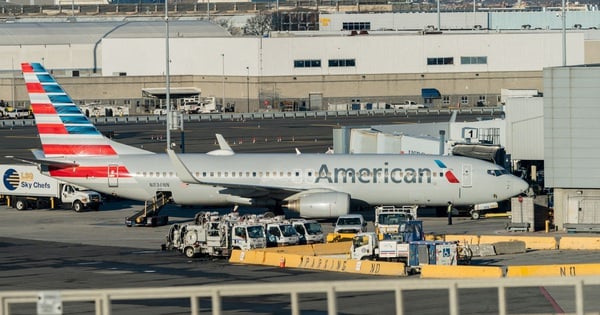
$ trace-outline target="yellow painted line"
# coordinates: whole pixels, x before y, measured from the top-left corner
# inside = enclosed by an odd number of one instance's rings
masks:
[[[563,264],[561,265],[540,265],[518,266],[508,266],[506,277],[533,277],[544,276],[569,277],[591,275],[600,275],[600,264]]]
[[[484,216],[486,218],[490,218],[505,217],[509,217],[511,216],[511,212],[507,212],[505,213],[485,213]]]
[[[437,265],[421,265],[421,278],[503,278],[503,271],[501,267],[485,266],[459,266]]]
[[[491,244],[500,242],[523,241],[527,249],[544,250],[553,250],[558,248],[558,243],[555,237],[551,236],[528,236],[514,235],[516,236],[508,235],[481,235],[479,239],[480,244]]]
[[[569,249],[574,250],[600,250],[600,237],[584,237],[568,236],[564,236],[560,238],[559,244],[559,248],[567,250]]]

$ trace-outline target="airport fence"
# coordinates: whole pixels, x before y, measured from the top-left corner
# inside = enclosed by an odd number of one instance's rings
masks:
[[[459,289],[497,289],[497,310],[500,315],[507,314],[507,297],[506,293],[508,289],[532,287],[564,287],[574,289],[574,309],[566,312],[582,315],[586,312],[584,297],[584,287],[600,285],[600,277],[540,277],[506,278],[494,280],[486,279],[438,279],[434,280],[424,279],[402,279],[306,282],[246,284],[190,286],[177,287],[147,288],[93,289],[49,291],[0,291],[0,300],[1,304],[0,315],[11,315],[11,306],[18,304],[36,304],[45,303],[45,307],[52,307],[53,303],[48,303],[48,297],[52,297],[56,307],[62,308],[62,303],[75,302],[93,302],[96,315],[111,315],[113,302],[161,299],[189,299],[190,314],[195,315],[200,314],[200,298],[211,299],[211,313],[217,315],[222,314],[222,298],[229,297],[288,295],[290,299],[289,307],[292,315],[301,315],[300,294],[325,293],[327,302],[327,313],[333,315],[338,313],[336,293],[387,292],[394,292],[394,301],[396,314],[404,314],[403,292],[414,290],[448,290],[449,315],[460,315]]]
[[[483,107],[481,108],[447,109],[392,109],[370,110],[325,111],[271,112],[235,113],[228,112],[209,114],[184,114],[184,122],[216,121],[225,120],[254,120],[277,119],[322,118],[333,117],[385,116],[395,115],[404,117],[422,115],[450,115],[452,111],[456,111],[460,114],[491,116],[502,114],[502,108],[498,107]],[[89,117],[95,125],[154,123],[164,123],[166,120],[166,115],[142,115],[138,116]],[[34,126],[36,122],[32,119],[5,119],[0,121],[0,128],[9,128]]]

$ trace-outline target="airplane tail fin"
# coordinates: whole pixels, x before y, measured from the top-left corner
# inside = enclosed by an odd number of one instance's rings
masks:
[[[115,142],[103,136],[87,117],[79,109],[69,96],[50,74],[38,63],[22,63],[21,66],[31,103],[31,107],[39,133],[45,158],[77,156],[115,156],[123,154],[151,154],[152,152],[147,151]]]

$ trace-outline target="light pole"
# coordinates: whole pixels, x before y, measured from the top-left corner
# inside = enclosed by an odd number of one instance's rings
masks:
[[[224,53],[221,54],[222,58],[222,104],[222,109],[226,108],[225,107],[225,57]]]
[[[249,93],[249,67],[247,66],[246,65],[247,75],[246,79],[247,83],[247,101],[247,110],[248,114],[250,112],[249,107],[249,102],[250,98]]]

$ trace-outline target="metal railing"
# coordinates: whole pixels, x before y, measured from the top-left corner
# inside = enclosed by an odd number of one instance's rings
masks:
[[[373,110],[322,111],[273,112],[233,113],[199,114],[188,114],[184,115],[184,122],[234,120],[286,119],[309,118],[344,117],[373,116],[387,116],[394,115],[408,117],[406,116],[425,115],[450,115],[454,109],[377,109]],[[150,123],[162,123],[166,121],[166,115],[141,115],[138,116],[89,117],[95,125],[109,124]],[[502,112],[502,107],[484,107],[480,108],[469,108],[455,109],[461,114],[475,114],[491,116]],[[0,128],[26,127],[35,125],[34,119],[4,119],[0,121]]]
[[[253,284],[215,285],[153,288],[91,289],[51,291],[58,293],[62,302],[94,302],[96,315],[110,315],[112,310],[111,305],[113,301],[190,298],[190,314],[195,315],[200,313],[199,298],[210,298],[212,314],[222,314],[222,298],[227,297],[278,295],[289,295],[291,314],[299,315],[301,310],[298,294],[319,293],[326,293],[328,314],[337,314],[336,293],[369,292],[394,292],[395,314],[404,314],[402,292],[414,290],[447,290],[449,298],[449,314],[456,315],[460,314],[458,289],[497,289],[498,314],[502,315],[507,314],[507,303],[506,292],[508,288],[531,287],[574,287],[574,295],[575,314],[583,315],[585,310],[583,294],[585,286],[600,285],[600,276],[580,277],[507,278],[497,279],[455,279],[451,280],[411,279],[367,280],[319,282],[263,283],[259,285]],[[37,302],[41,291],[0,291],[0,300],[1,304],[0,315],[10,315],[11,305]]]

